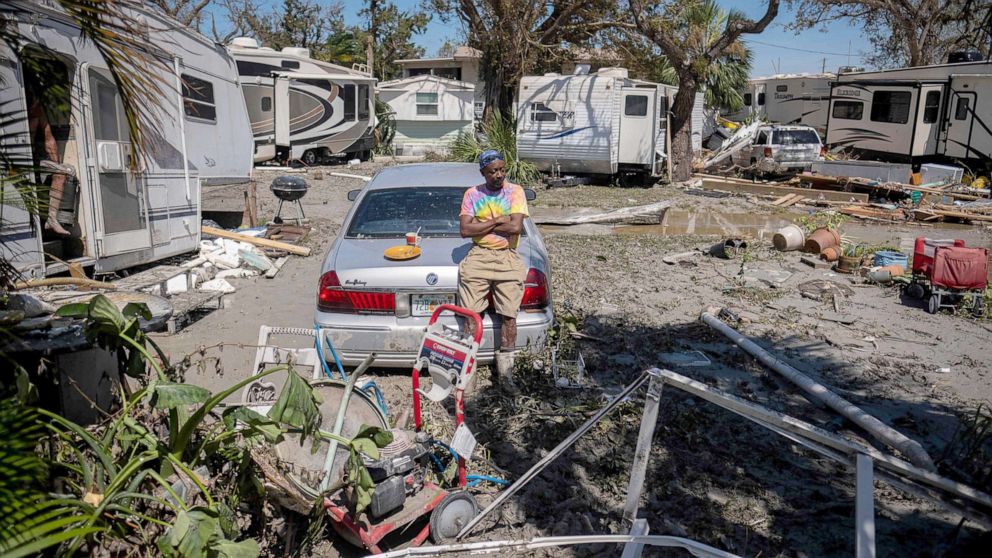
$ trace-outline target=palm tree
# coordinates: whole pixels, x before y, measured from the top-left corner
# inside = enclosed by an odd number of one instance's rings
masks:
[[[746,87],[754,53],[738,38],[705,66],[705,79],[702,85],[706,104],[711,107],[725,107],[733,111],[743,108],[742,92]],[[726,11],[717,4],[716,0],[705,0],[693,4],[683,12],[676,32],[684,38],[687,49],[702,54],[709,50],[721,36],[729,21],[744,18],[743,14],[737,10]]]

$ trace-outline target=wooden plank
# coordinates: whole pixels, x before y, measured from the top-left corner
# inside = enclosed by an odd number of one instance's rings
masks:
[[[789,207],[798,203],[804,200],[805,198],[804,196],[799,194],[795,194],[792,198],[788,200],[784,203],[779,206],[782,207]]]
[[[310,248],[257,237],[252,237],[208,226],[202,226],[201,231],[206,234],[245,242],[257,246],[282,250],[295,255],[305,256],[309,256],[311,251]]]
[[[788,193],[778,198],[771,202],[771,205],[777,206],[785,202],[797,194]]]
[[[702,188],[713,190],[720,190],[743,194],[772,195],[781,196],[787,194],[798,194],[815,201],[821,198],[831,201],[868,201],[868,194],[814,189],[798,188],[787,186],[734,182],[711,179],[703,179]]]
[[[992,215],[986,215],[962,212],[960,211],[951,211],[934,209],[930,211],[934,214],[947,217],[951,217],[975,221],[979,221],[992,222]]]

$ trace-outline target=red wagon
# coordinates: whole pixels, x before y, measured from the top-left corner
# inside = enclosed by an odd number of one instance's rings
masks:
[[[963,240],[938,240],[918,237],[915,242],[911,282],[905,290],[908,295],[917,298],[928,296],[928,312],[935,313],[942,307],[954,307],[964,295],[971,294],[974,301],[972,311],[977,317],[983,313],[984,293],[988,285],[989,265],[988,249],[982,248],[966,247]]]

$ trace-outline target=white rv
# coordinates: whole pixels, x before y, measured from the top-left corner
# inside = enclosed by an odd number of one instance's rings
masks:
[[[726,118],[737,121],[742,121],[752,117],[758,120],[763,120],[774,124],[805,125],[816,128],[822,134],[826,129],[830,90],[830,82],[835,78],[835,74],[825,73],[823,74],[785,74],[749,79],[747,90],[743,93],[744,108],[737,112],[726,114]]]
[[[534,163],[542,172],[609,175],[628,174],[648,176],[657,174],[665,153],[665,116],[670,103],[678,89],[674,87],[630,79],[625,68],[603,68],[593,74],[526,76],[521,79],[517,99],[517,149],[519,158]],[[703,124],[703,96],[698,94],[693,109],[693,149],[700,149]]]
[[[306,48],[287,47],[279,51],[260,46],[255,39],[242,37],[233,40],[227,48],[235,58],[255,141],[255,162],[299,160],[308,165],[318,164],[331,157],[339,156],[356,157],[364,160],[368,158],[374,145],[373,131],[375,126],[374,93],[375,80],[369,73],[311,59]]]
[[[43,61],[64,91],[64,113],[61,118],[48,116],[63,164],[74,168],[76,178],[67,181],[58,220],[70,235],[57,237],[45,229],[25,198],[37,195],[32,187],[19,192],[5,181],[0,211],[0,252],[28,279],[66,271],[66,264],[46,257],[46,253],[70,263],[79,263],[98,272],[108,272],[195,250],[200,242],[200,189],[205,184],[248,182],[252,168],[250,127],[238,84],[235,63],[223,47],[155,12],[141,10],[135,18],[148,29],[148,51],[163,63],[161,82],[168,85],[158,107],[150,107],[158,126],[147,132],[151,139],[148,155],[134,162],[120,95],[95,44],[82,38],[78,26],[50,1],[5,1],[0,13],[23,42],[20,52],[12,52],[9,44],[0,42],[0,106],[5,116],[0,144],[6,158],[31,166],[46,157],[36,138],[38,128],[28,113],[30,103],[39,97],[37,66]]]
[[[878,71],[840,74],[832,85],[830,114],[826,139],[827,146],[842,146],[865,154],[895,161],[911,162],[926,157],[945,157],[970,161],[986,165],[992,164],[992,61],[956,63]]]

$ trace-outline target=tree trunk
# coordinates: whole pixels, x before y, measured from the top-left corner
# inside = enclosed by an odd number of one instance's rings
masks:
[[[484,118],[488,119],[497,109],[503,118],[514,117],[512,113],[513,102],[517,81],[509,77],[513,75],[513,69],[508,67],[497,53],[484,51],[480,64],[480,76],[485,85],[484,95],[485,101]]]
[[[672,181],[685,181],[691,178],[693,154],[691,141],[692,125],[692,112],[697,88],[695,79],[690,76],[681,76],[679,89],[670,108],[671,114],[671,132],[672,176]]]

